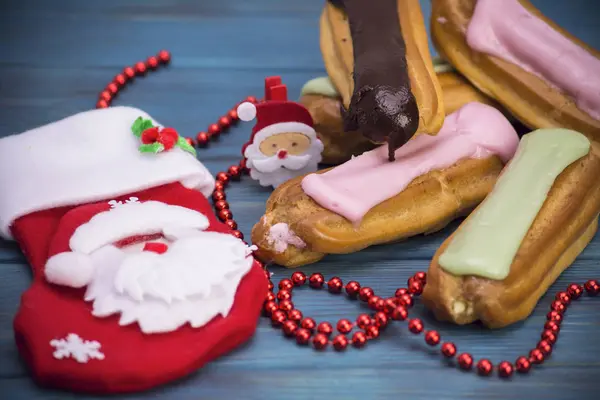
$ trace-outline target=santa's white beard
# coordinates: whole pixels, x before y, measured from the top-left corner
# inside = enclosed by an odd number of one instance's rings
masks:
[[[104,317],[120,313],[120,326],[137,322],[143,333],[158,333],[174,331],[188,322],[193,328],[201,327],[218,315],[227,316],[232,306],[239,283],[251,268],[253,260],[246,244],[231,235],[214,232],[199,232],[169,244],[168,252],[161,254],[150,252],[128,252],[108,245],[92,254],[95,271],[85,295],[85,301],[93,301],[93,316]]]
[[[246,148],[244,154],[247,159],[247,166],[250,170],[250,174],[253,179],[258,180],[262,186],[272,186],[275,188],[286,181],[298,176],[314,172],[318,170],[318,165],[322,159],[323,143],[318,140],[312,140],[311,146],[305,154],[297,156],[292,155],[288,155],[283,159],[278,158],[277,154],[271,156],[267,156],[260,152],[259,143],[253,143]]]

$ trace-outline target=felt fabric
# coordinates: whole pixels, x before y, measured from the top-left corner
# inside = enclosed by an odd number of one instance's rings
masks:
[[[132,123],[139,117],[152,120],[154,125],[161,126],[142,110],[130,107],[113,107],[109,108],[83,112],[53,123],[12,136],[0,140],[0,188],[10,196],[0,195],[0,236],[11,240],[10,226],[15,219],[37,211],[98,201],[178,181],[186,188],[195,189],[208,196],[214,188],[214,179],[208,170],[192,155],[177,147],[159,154],[144,154],[137,151],[141,141],[131,132]]]
[[[37,211],[18,218],[12,226],[12,234],[19,243],[33,270],[33,284],[23,295],[20,307],[14,322],[15,338],[19,351],[29,366],[36,381],[43,385],[90,393],[119,393],[145,390],[186,376],[213,359],[232,350],[250,338],[254,332],[267,289],[267,280],[261,267],[256,262],[239,284],[231,310],[226,317],[218,316],[201,328],[193,328],[188,324],[172,332],[156,334],[144,334],[137,325],[119,326],[119,315],[101,318],[92,315],[92,305],[83,301],[85,290],[50,284],[44,277],[44,266],[49,256],[70,250],[65,245],[78,227],[87,222],[100,210],[104,210],[110,197],[100,203],[85,206],[63,207]],[[206,216],[210,224],[207,231],[230,233],[230,228],[217,221],[206,198],[199,191],[189,189],[177,182],[138,192],[128,193],[116,200],[124,201],[133,195],[143,202],[150,200],[176,205],[198,211]],[[198,262],[202,262],[202,255],[198,254]]]

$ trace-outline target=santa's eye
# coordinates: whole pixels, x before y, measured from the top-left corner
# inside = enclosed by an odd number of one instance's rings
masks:
[[[272,146],[272,148],[277,148],[277,144],[275,143],[273,143]]]
[[[299,144],[296,142],[292,142],[291,146],[294,147],[295,147]]]

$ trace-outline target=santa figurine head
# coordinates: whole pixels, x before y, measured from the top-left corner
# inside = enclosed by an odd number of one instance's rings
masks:
[[[237,108],[239,118],[243,121],[257,121],[253,129],[250,141],[243,147],[243,153],[252,178],[259,181],[262,186],[271,186],[275,188],[284,182],[294,177],[314,172],[318,169],[318,165],[322,158],[323,144],[318,138],[314,129],[312,117],[306,108],[301,104],[287,100],[287,87],[281,84],[281,77],[270,77],[265,79],[265,100],[256,104],[246,101]]]

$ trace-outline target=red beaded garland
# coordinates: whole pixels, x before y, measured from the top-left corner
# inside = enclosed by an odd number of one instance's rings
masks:
[[[296,332],[298,328],[298,327],[295,322],[288,320],[283,323],[282,328],[283,331],[285,335],[289,337],[293,336]]]
[[[361,314],[357,317],[356,324],[359,328],[364,329],[369,326],[371,325],[372,321],[370,316],[366,314]]]
[[[411,319],[408,324],[408,328],[411,333],[416,334],[420,334],[423,330],[424,327],[422,322],[420,319],[414,318],[416,319]]]
[[[366,344],[367,340],[367,336],[364,332],[358,331],[353,334],[352,338],[352,342],[353,346],[358,348],[362,347]]]
[[[308,318],[304,318],[301,323],[301,327],[310,331],[314,330],[316,325],[316,321],[315,323],[314,319],[310,318],[306,317]]]
[[[306,345],[309,341],[311,336],[311,332],[305,328],[301,328],[296,331],[296,340],[298,344],[302,345]]]
[[[440,337],[439,333],[436,331],[427,331],[425,334],[425,340],[427,344],[431,346],[435,346],[439,343],[441,338]]]
[[[531,367],[531,364],[527,357],[519,357],[515,362],[515,366],[517,371],[520,373],[528,373]]]
[[[345,290],[347,294],[350,298],[354,298],[358,295],[361,288],[361,287],[359,283],[355,281],[351,281],[346,284],[345,289]]]
[[[272,312],[271,317],[272,324],[275,326],[281,326],[287,319],[287,315],[284,311],[280,310],[277,310]]]
[[[317,333],[313,338],[313,344],[314,348],[320,350],[325,349],[329,341],[327,336],[321,333]]]
[[[599,294],[600,292],[600,285],[597,280],[588,280],[584,285],[584,287],[586,291],[589,296],[595,296]]]
[[[328,336],[332,334],[333,330],[333,329],[332,325],[328,322],[322,322],[318,324],[317,328],[317,332],[318,332],[321,334]]]
[[[380,331],[378,327],[374,325],[370,325],[365,328],[364,331],[368,339],[374,339],[378,337],[380,333]]]
[[[531,350],[529,354],[529,361],[534,364],[542,364],[545,359],[545,357],[543,353],[540,349],[536,348],[536,349]]]
[[[311,288],[318,289],[322,288],[323,285],[325,280],[322,274],[318,273],[313,273],[309,278],[309,285]]]
[[[306,280],[307,279],[305,274],[301,272],[298,271],[293,273],[291,279],[294,285],[297,286],[301,286],[305,284]]]
[[[288,312],[294,309],[294,305],[292,301],[288,300],[283,300],[279,302],[279,309],[283,311]]]
[[[373,290],[369,287],[363,287],[359,289],[359,293],[358,295],[360,300],[364,302],[367,302],[371,296],[375,295],[374,294]]]
[[[506,378],[510,377],[513,373],[514,368],[513,368],[512,364],[507,361],[502,361],[498,366],[498,372],[500,376]]]
[[[294,286],[294,284],[291,279],[289,279],[285,278],[280,281],[278,287],[280,288],[278,289],[290,291]]]
[[[298,323],[298,322],[302,321],[303,317],[303,315],[300,310],[296,309],[294,309],[288,312],[288,316],[289,320],[293,321]]]
[[[343,287],[343,283],[341,279],[338,277],[333,277],[327,282],[329,292],[337,294],[337,293],[341,293]]]
[[[481,359],[477,364],[477,373],[483,376],[486,376],[490,375],[493,370],[493,364],[487,359]]]
[[[353,329],[353,325],[351,321],[347,319],[343,319],[339,320],[336,326],[337,330],[341,333],[348,333]]]
[[[332,342],[333,347],[338,351],[341,351],[346,349],[348,344],[348,340],[346,336],[342,334],[336,336],[335,337]]]
[[[441,348],[441,352],[445,357],[449,358],[453,357],[456,353],[456,347],[453,343],[449,342],[443,344]]]
[[[472,368],[473,364],[473,357],[468,353],[462,353],[457,357],[457,361],[460,368],[464,370],[469,370]]]

